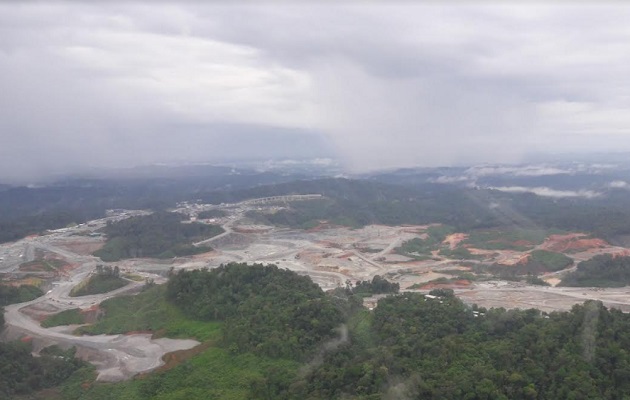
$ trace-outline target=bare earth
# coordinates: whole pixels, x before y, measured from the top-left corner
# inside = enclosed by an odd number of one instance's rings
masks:
[[[220,220],[226,232],[196,244],[213,246],[215,251],[190,257],[169,260],[135,259],[109,264],[119,266],[123,273],[131,273],[163,283],[166,272],[171,268],[179,269],[212,268],[231,262],[274,264],[309,276],[325,290],[345,285],[347,281],[370,280],[377,274],[399,283],[403,290],[442,277],[448,278],[454,276],[445,272],[456,270],[466,271],[480,260],[456,260],[434,254],[433,260],[417,261],[395,253],[395,249],[408,240],[418,237],[425,237],[428,226],[368,226],[361,229],[352,229],[325,224],[308,231],[253,225],[244,216],[249,210],[267,208],[272,212],[280,206],[245,202],[220,207],[228,214]],[[42,328],[38,321],[53,313],[72,308],[91,309],[107,298],[136,291],[143,283],[133,282],[125,287],[106,294],[74,298],[68,296],[69,291],[100,264],[108,265],[89,254],[103,244],[103,238],[76,235],[77,232],[93,231],[105,225],[106,218],[85,226],[55,231],[49,234],[0,245],[0,271],[6,280],[25,279],[19,267],[22,263],[35,260],[38,254],[51,254],[69,265],[49,282],[51,289],[46,295],[31,302],[7,306],[5,317],[8,328],[2,335],[5,340],[29,336],[38,350],[47,345],[56,344],[66,347],[77,346],[77,354],[97,366],[99,380],[114,381],[128,378],[136,374],[153,370],[163,364],[162,358],[166,353],[193,348],[200,343],[193,340],[152,339],[148,334],[80,336],[71,335],[73,327]],[[607,306],[630,312],[630,288],[600,289],[532,286],[499,281],[476,283],[462,281],[451,286],[464,301],[486,307],[537,308],[545,311],[566,310],[589,299],[601,300]],[[551,236],[536,249],[569,249],[568,255],[578,262],[602,253],[630,254],[627,248],[612,246],[598,239],[586,239],[582,233]],[[468,249],[473,254],[482,256],[487,263],[515,264],[527,257],[527,252]],[[193,214],[216,206],[184,206],[176,211]],[[463,234],[452,234],[446,240],[452,250],[467,236]],[[546,275],[542,278],[553,284],[558,284],[563,272]],[[132,211],[109,219],[120,219],[142,211]]]

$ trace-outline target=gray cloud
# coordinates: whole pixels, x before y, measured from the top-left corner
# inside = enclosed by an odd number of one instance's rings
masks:
[[[533,152],[630,150],[629,70],[630,64],[630,9],[616,4],[545,6],[541,4],[500,6],[351,4],[328,5],[273,3],[262,6],[185,3],[114,3],[102,6],[79,3],[1,3],[0,9],[0,179],[29,178],[93,166],[120,166],[167,161],[211,161],[230,156],[235,158],[299,156],[339,156],[349,169],[360,170],[400,166],[516,162]]]

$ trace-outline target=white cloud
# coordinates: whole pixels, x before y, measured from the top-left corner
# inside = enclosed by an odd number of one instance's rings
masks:
[[[630,189],[630,185],[628,182],[620,180],[616,180],[609,183],[609,187],[611,188],[626,189]]]
[[[472,167],[466,170],[466,174],[476,177],[499,175],[526,176],[540,176],[564,174],[570,174],[572,171],[568,169],[551,166],[543,165],[510,166],[500,165],[482,165]]]
[[[436,178],[431,178],[427,180],[430,182],[435,183],[448,184],[455,183],[468,182],[470,178],[465,176],[440,176]]]
[[[575,191],[563,190],[557,190],[547,187],[532,187],[511,186],[507,187],[491,187],[491,189],[512,193],[533,193],[539,196],[559,198],[574,197],[580,197],[589,199],[601,196],[602,193],[590,190],[586,190],[584,189]]]

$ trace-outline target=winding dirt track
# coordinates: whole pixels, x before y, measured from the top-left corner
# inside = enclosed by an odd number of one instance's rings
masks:
[[[190,349],[200,343],[194,340],[152,339],[150,334],[79,336],[66,333],[57,328],[45,328],[21,311],[28,306],[49,304],[59,309],[86,308],[118,295],[138,289],[142,284],[137,282],[130,282],[127,286],[105,294],[76,297],[69,297],[70,290],[93,270],[96,264],[96,258],[80,256],[46,243],[37,243],[36,246],[61,255],[75,262],[80,262],[80,267],[72,271],[72,276],[60,282],[44,296],[29,302],[11,305],[5,308],[5,320],[9,334],[15,336],[27,335],[42,346],[56,344],[65,348],[76,346],[79,354],[97,366],[99,381],[116,381],[128,378],[138,373],[150,371],[164,364],[162,358],[166,353],[178,350]]]
[[[274,228],[264,232],[246,234],[248,241],[237,246],[223,240],[233,234],[233,227],[246,213],[244,206],[232,205],[231,214],[223,226],[225,233],[196,244],[212,243],[215,252],[158,265],[155,260],[143,259],[128,260],[119,264],[136,274],[160,280],[156,273],[172,267],[179,269],[214,267],[227,262],[271,263],[308,275],[325,290],[345,285],[348,278],[352,281],[370,279],[376,274],[390,274],[391,278],[406,286],[422,281],[422,274],[431,273],[450,266],[456,266],[460,260],[443,259],[416,263],[388,263],[378,261],[410,237],[404,227],[369,227],[352,231],[342,228],[311,232]],[[77,267],[61,278],[47,294],[33,301],[6,307],[5,319],[8,329],[2,334],[13,338],[30,335],[40,348],[46,345],[57,344],[66,347],[77,346],[79,355],[97,366],[99,380],[110,381],[122,380],[141,372],[149,371],[163,364],[162,358],[165,353],[192,348],[200,343],[193,340],[151,339],[149,334],[77,336],[68,333],[72,328],[62,327],[46,329],[23,312],[24,308],[34,305],[51,309],[89,308],[108,298],[138,289],[142,283],[132,282],[125,287],[106,294],[69,298],[69,290],[88,276],[97,264],[106,264],[94,257],[77,254],[58,244],[73,239],[72,232],[65,231],[0,246],[0,270],[13,273],[25,259],[30,260],[37,249],[58,255]],[[465,289],[456,289],[457,294],[467,301],[488,307],[525,308],[537,308],[547,311],[570,309],[573,305],[591,299],[601,300],[608,306],[630,311],[630,287],[613,289],[539,287],[501,282],[476,283]],[[354,247],[358,243],[383,249],[377,253],[363,254]],[[299,255],[308,251],[322,256],[311,259]],[[90,222],[95,230],[106,224],[104,220]],[[571,255],[576,261],[590,257],[589,253]],[[614,251],[628,251],[624,248],[613,248]],[[468,263],[480,263],[476,259]]]

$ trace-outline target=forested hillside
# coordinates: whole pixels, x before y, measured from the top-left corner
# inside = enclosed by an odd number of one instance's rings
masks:
[[[54,347],[43,350],[41,357],[34,357],[31,352],[30,344],[18,342],[11,343],[0,343],[0,399],[11,399],[15,396],[28,394],[46,388],[61,384],[80,368],[86,366],[84,362],[74,358],[74,349],[67,351]]]
[[[294,227],[309,228],[323,219],[342,225],[359,226],[373,223],[392,224],[421,224],[437,222],[453,226],[460,231],[494,227],[553,228],[591,232],[610,241],[630,232],[630,193],[623,191],[612,192],[597,198],[548,198],[526,193],[506,193],[495,190],[475,189],[416,181],[409,184],[399,185],[363,179],[316,179],[287,181],[292,177],[261,174],[245,174],[208,177],[178,177],[170,179],[80,180],[54,186],[38,188],[8,188],[0,192],[0,242],[15,240],[26,235],[102,217],[106,209],[121,208],[163,210],[180,201],[199,201],[216,204],[236,202],[252,198],[291,194],[320,193],[328,200],[294,203],[291,210],[285,210],[270,216],[259,216],[264,222]]]
[[[311,278],[272,266],[232,264],[207,271],[181,271],[169,280],[167,297],[194,319],[225,321],[223,343],[238,352],[251,352],[267,356],[301,360],[311,355],[317,345],[335,335],[335,330],[343,320],[341,311]]]
[[[196,254],[213,250],[208,247],[196,247],[191,244],[195,241],[210,238],[224,232],[220,226],[197,223],[181,223],[186,217],[180,214],[167,212],[157,212],[150,215],[129,218],[115,223],[109,223],[103,230],[108,239],[106,245],[94,254],[105,261],[117,261],[124,258],[143,257],[149,257],[166,258]]]
[[[626,256],[615,256],[608,254],[598,255],[589,260],[584,261],[578,264],[577,269],[565,276],[561,283],[562,286],[595,287],[622,287],[630,284],[630,257]]]
[[[620,399],[630,393],[630,354],[624,350],[630,348],[630,316],[604,307],[596,301],[576,306],[569,312],[541,313],[535,310],[484,309],[465,305],[448,290],[434,290],[429,297],[413,293],[394,295],[381,299],[373,312],[363,309],[355,296],[342,287],[326,295],[306,277],[273,266],[230,264],[211,271],[200,270],[180,272],[171,278],[166,291],[152,289],[138,295],[139,302],[112,298],[117,307],[106,306],[106,317],[99,323],[101,331],[111,321],[130,330],[151,327],[180,336],[185,333],[206,341],[205,350],[168,371],[152,373],[150,377],[117,384],[86,384],[87,374],[71,379],[62,389],[64,399],[244,399],[478,399]],[[176,326],[165,320],[138,318],[142,315],[168,315],[177,321]]]

